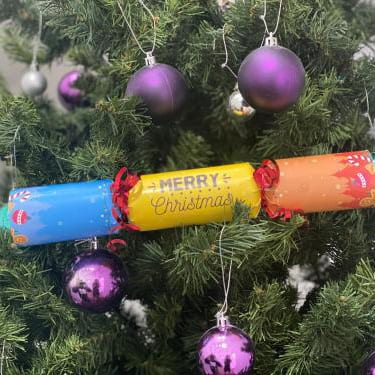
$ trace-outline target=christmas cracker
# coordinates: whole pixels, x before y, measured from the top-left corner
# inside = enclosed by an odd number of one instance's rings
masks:
[[[311,212],[332,211],[370,207],[375,206],[375,168],[373,158],[368,151],[344,153],[264,161],[262,166],[255,171],[251,165],[246,163],[137,176],[122,169],[113,181],[107,180],[16,189],[11,191],[7,208],[0,208],[0,227],[9,229],[16,244],[23,246],[36,245],[115,234],[121,229],[146,231],[232,220],[234,202],[239,201],[249,206],[249,217],[256,218],[262,204],[269,216],[290,218],[294,212],[307,213]]]
[[[262,167],[258,169],[255,175],[257,181],[262,190],[262,203],[269,216],[276,218],[282,216],[290,217],[293,212],[309,213],[327,211],[336,211],[372,207],[375,203],[375,168],[373,159],[369,151],[358,151],[343,153],[282,159],[272,161],[268,160],[263,163]]]

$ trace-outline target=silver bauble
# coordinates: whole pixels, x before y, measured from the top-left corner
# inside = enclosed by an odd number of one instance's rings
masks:
[[[242,95],[238,89],[235,89],[233,93],[231,94],[229,98],[228,109],[229,113],[235,117],[240,118],[247,119],[251,118],[255,115],[256,111],[256,110],[249,105],[244,99]]]
[[[35,69],[31,69],[25,73],[22,78],[21,83],[21,87],[23,92],[28,96],[33,97],[38,96],[43,94],[47,87],[47,81],[44,75],[39,70]]]

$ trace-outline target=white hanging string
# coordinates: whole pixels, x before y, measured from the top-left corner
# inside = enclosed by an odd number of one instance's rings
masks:
[[[260,19],[264,22],[265,28],[266,33],[270,36],[273,36],[277,32],[279,25],[281,14],[283,0],[280,0],[279,7],[278,16],[276,24],[274,31],[270,32],[268,26],[266,19],[267,13],[267,0],[264,0],[264,11],[263,15],[260,16]]]
[[[153,40],[152,49],[148,52],[142,48],[142,47],[130,23],[127,18],[119,0],[117,2],[117,3],[124,19],[130,31],[140,50],[147,56],[150,54],[152,55],[155,49],[156,45],[156,19],[152,12],[151,11],[142,0],[138,0],[138,1],[148,13],[151,17],[153,22],[153,29],[154,33]]]
[[[229,57],[226,40],[225,35],[225,30],[226,24],[224,24],[222,31],[222,37],[224,46],[225,54],[225,60],[223,64],[221,66],[224,70],[226,67],[229,71],[236,79],[236,81],[238,77],[230,67],[228,64]]]
[[[42,31],[43,19],[42,13],[39,9],[39,18],[38,33],[34,41],[33,51],[31,67],[35,69],[36,69],[37,65],[37,57],[41,42]]]
[[[17,162],[16,149],[16,145],[14,141],[13,146],[13,154],[11,158],[11,164],[13,171],[11,172],[12,180],[12,188],[15,189],[17,178]]]
[[[261,44],[260,45],[261,48],[263,46],[266,39],[266,36],[267,34],[268,33],[264,32]]]
[[[10,174],[12,187],[13,189],[16,187],[17,175],[17,154],[16,143],[19,138],[19,134],[20,126],[18,126],[15,132],[14,136],[12,140],[12,145],[11,149],[12,149],[10,156],[10,161],[11,167],[12,169]]]
[[[109,52],[104,52],[106,53],[103,53],[102,57],[105,63],[106,64],[110,66],[114,65],[110,62],[110,57]]]
[[[366,101],[367,111],[365,114],[365,115],[369,122],[370,126],[370,127],[367,133],[370,138],[374,141],[375,139],[375,122],[371,117],[370,110],[369,97],[368,92],[366,87],[365,90],[365,95]]]
[[[5,358],[5,348],[6,342],[7,341],[3,340],[2,347],[2,351],[0,361],[0,375],[3,375],[3,366]]]
[[[228,277],[226,280],[225,273],[225,269],[222,251],[222,238],[224,230],[226,226],[224,225],[221,230],[219,237],[219,252],[221,268],[222,278],[224,293],[224,302],[221,308],[216,315],[217,319],[225,318],[225,314],[227,313],[228,307],[228,298],[230,289],[231,281],[232,268],[233,262],[233,258],[231,257],[230,265],[229,268]],[[232,254],[233,256],[233,251]]]

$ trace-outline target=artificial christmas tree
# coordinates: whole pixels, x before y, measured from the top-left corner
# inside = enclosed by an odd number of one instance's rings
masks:
[[[353,55],[375,32],[375,12],[370,3],[353,0],[289,0],[283,2],[277,35],[280,45],[291,50],[299,57],[306,72],[304,91],[295,104],[278,114],[256,111],[256,115],[239,121],[227,111],[228,99],[234,88],[233,76],[226,73],[221,67],[226,55],[222,41],[224,24],[227,50],[231,67],[236,72],[247,55],[258,48],[265,34],[263,0],[236,0],[223,10],[219,1],[181,0],[143,1],[152,12],[156,35],[157,60],[177,68],[187,82],[188,96],[177,117],[154,121],[140,97],[126,96],[125,89],[132,76],[144,66],[144,56],[124,19],[129,22],[141,45],[147,48],[154,37],[149,15],[137,0],[40,0],[0,1],[0,21],[11,20],[5,24],[1,40],[5,51],[14,59],[30,66],[33,58],[30,43],[38,31],[40,11],[43,15],[42,45],[38,48],[38,64],[46,64],[64,56],[85,69],[73,85],[83,93],[89,106],[77,106],[74,111],[60,112],[45,96],[37,99],[12,96],[0,81],[0,156],[12,161],[12,184],[0,183],[4,204],[0,212],[0,296],[0,374],[108,374],[183,375],[199,373],[198,344],[203,334],[215,324],[215,316],[226,294],[231,324],[251,339],[251,362],[240,370],[255,374],[320,375],[360,374],[366,357],[374,350],[375,308],[374,209],[368,199],[361,210],[339,211],[289,215],[290,219],[269,217],[263,210],[259,216],[249,219],[249,207],[237,203],[233,210],[233,220],[224,224],[228,217],[215,216],[216,223],[153,231],[111,232],[114,218],[110,216],[109,237],[99,239],[102,247],[115,237],[128,243],[126,249],[116,254],[127,268],[126,298],[141,301],[140,318],[122,312],[126,299],[106,314],[92,314],[81,311],[70,305],[64,291],[63,272],[77,254],[87,250],[87,243],[64,242],[19,248],[13,244],[9,230],[11,219],[4,208],[11,185],[20,188],[108,179],[112,180],[123,166],[140,173],[140,182],[149,180],[146,175],[247,162],[258,168],[266,158],[276,165],[281,161],[302,156],[323,155],[375,149],[367,134],[375,106],[375,61],[367,57],[353,60]],[[288,280],[288,269],[295,265],[306,267],[315,286],[300,309],[296,309],[297,291]],[[66,220],[84,218],[86,211],[79,198],[90,201],[83,191],[75,196],[77,205],[65,213]],[[294,172],[283,166],[267,197],[278,192],[277,205],[282,203],[283,173]],[[267,0],[267,23],[276,25],[280,1]],[[17,207],[16,225],[30,225],[37,218]],[[232,264],[230,291],[223,291],[221,260],[227,268]],[[347,185],[360,189],[362,180],[355,173]],[[227,351],[224,356],[223,371],[231,371]],[[320,266],[323,256],[330,261],[323,271]],[[177,199],[182,192],[176,189],[168,199]],[[299,210],[298,204],[275,208]],[[370,173],[374,166],[365,165],[361,173]],[[139,205],[137,212],[141,219],[147,218]],[[198,185],[193,185],[192,194],[200,194]],[[200,177],[202,191],[210,189]],[[201,363],[210,363],[210,358],[201,358]],[[301,180],[300,194],[307,185]],[[200,219],[182,223],[203,223]],[[153,184],[143,187],[153,192]],[[208,364],[203,371],[212,371]],[[21,244],[24,238],[15,238]]]

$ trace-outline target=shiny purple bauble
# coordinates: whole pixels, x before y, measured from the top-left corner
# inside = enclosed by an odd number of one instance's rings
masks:
[[[200,340],[198,347],[199,367],[202,374],[207,375],[247,375],[252,373],[255,359],[255,352],[253,342],[243,331],[236,327],[231,325],[226,325],[222,327],[218,326],[207,331]]]
[[[77,81],[81,75],[80,71],[74,70],[67,73],[63,76],[59,82],[58,87],[58,95],[61,103],[66,109],[71,110],[75,109],[77,107],[84,105],[84,96],[82,91],[74,86]]]
[[[278,46],[263,46],[251,52],[241,64],[238,75],[238,81],[239,89],[246,102],[257,110],[268,112],[281,112],[297,102],[303,92],[305,83],[305,70],[301,61],[296,54],[286,48]]]
[[[128,283],[127,275],[122,262],[116,255],[106,250],[96,250],[82,253],[76,256],[66,270],[64,274],[64,283],[66,292],[72,305],[88,312],[97,313],[102,313],[107,312],[119,306],[121,301],[125,294],[125,289]]]
[[[375,352],[374,352],[367,358],[364,364],[362,371],[362,375],[375,375]]]
[[[187,87],[184,78],[178,70],[169,65],[156,63],[142,68],[133,75],[128,83],[126,90],[126,96],[136,96],[140,97],[142,101],[148,109],[151,116],[156,120],[170,119],[176,116],[182,109],[186,100],[187,94]]]

